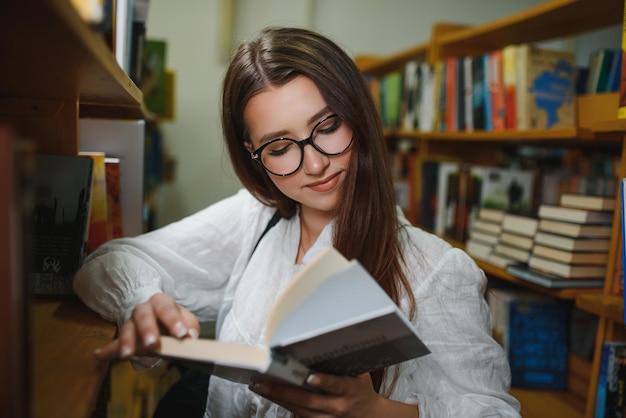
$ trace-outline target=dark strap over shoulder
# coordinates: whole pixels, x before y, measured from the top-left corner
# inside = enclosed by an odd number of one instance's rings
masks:
[[[250,259],[251,258],[257,247],[262,239],[271,228],[276,225],[281,218],[281,214],[277,209],[276,211],[268,223],[266,227],[257,241],[250,255]]]

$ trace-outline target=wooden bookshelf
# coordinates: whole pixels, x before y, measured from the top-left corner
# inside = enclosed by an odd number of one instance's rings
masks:
[[[35,152],[74,155],[78,152],[78,118],[83,117],[145,119],[147,114],[143,106],[142,93],[121,68],[102,36],[82,20],[69,0],[0,1],[0,54],[2,58],[0,85],[0,126],[9,126],[17,140],[27,139]],[[20,370],[30,389],[26,396],[27,412],[9,411],[8,417],[42,417],[85,418],[93,416],[103,379],[108,371],[108,364],[97,364],[92,357],[93,350],[114,338],[115,325],[103,320],[75,298],[27,298],[23,303],[10,305],[14,311],[13,319],[17,320],[24,308],[24,318],[17,325],[27,329],[28,349],[23,352],[27,360]],[[28,230],[16,222],[16,217],[1,216],[0,230],[14,230],[16,236],[28,242]],[[29,256],[21,254],[11,260],[16,271],[26,265]],[[17,251],[16,243],[3,235],[2,245]],[[22,185],[20,176],[14,176],[12,186],[18,188]],[[1,155],[2,162],[12,161],[12,155]],[[27,283],[24,272],[20,272],[21,283]],[[20,161],[15,165],[26,169],[27,163]],[[0,415],[5,416],[4,403]]]
[[[410,59],[423,59],[431,64],[449,57],[473,56],[499,49],[511,44],[531,43],[569,38],[589,31],[621,25],[624,14],[624,0],[551,0],[517,13],[477,26],[449,25],[447,30],[434,35],[434,28],[429,41],[386,57],[371,58],[361,68],[363,72],[372,76],[381,76],[392,70],[402,69]],[[598,150],[615,157],[619,162],[619,176],[626,177],[626,121],[617,119],[617,93],[576,97],[577,126],[563,129],[492,132],[426,132],[398,129],[385,129],[385,136],[391,150],[398,139],[411,139],[417,154],[418,164],[428,159],[465,162],[474,164],[497,165],[502,154],[515,152],[521,146],[531,146],[568,149],[582,155]],[[537,391],[516,389],[511,392],[522,402],[522,416],[528,417],[567,416],[593,418],[600,350],[603,342],[612,339],[626,339],[626,332],[620,332],[624,327],[624,305],[622,296],[615,294],[615,267],[621,254],[618,250],[621,237],[619,213],[618,207],[615,213],[607,273],[604,289],[546,289],[511,276],[505,270],[478,259],[477,263],[488,275],[556,298],[574,301],[576,306],[599,317],[593,361],[578,359],[570,363],[568,390],[564,392]],[[464,248],[464,244],[447,239],[453,246]],[[574,370],[582,368],[586,370],[582,375]],[[417,202],[421,198],[418,185]],[[417,171],[414,181],[419,184]]]
[[[76,299],[41,299],[32,300],[31,318],[32,362],[32,386],[31,401],[33,418],[52,418],[89,417],[95,411],[103,379],[108,371],[108,362],[99,363],[94,360],[93,353],[95,349],[101,347],[113,339],[116,331],[115,324],[104,320]]]
[[[104,39],[84,23],[68,0],[32,0],[3,2],[0,6],[0,54],[3,58],[0,82],[0,116],[19,126],[21,134],[36,138],[40,152],[77,154],[77,128],[75,122],[79,116],[143,119],[146,114],[143,107],[142,93],[118,65]]]

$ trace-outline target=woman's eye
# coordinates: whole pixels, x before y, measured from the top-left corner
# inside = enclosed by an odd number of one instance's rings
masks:
[[[267,152],[269,156],[279,156],[283,155],[288,152],[291,147],[295,145],[289,141],[276,141],[278,142],[273,144],[267,148]]]

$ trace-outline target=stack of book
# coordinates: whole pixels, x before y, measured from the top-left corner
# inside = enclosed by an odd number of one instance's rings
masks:
[[[601,287],[606,273],[615,198],[564,193],[560,196],[559,205],[540,205],[538,213],[539,219],[538,230],[534,238],[534,243],[527,266],[521,265],[509,266],[507,269],[510,274],[549,287]]]
[[[467,253],[477,258],[488,261],[494,249],[498,242],[502,228],[502,222],[506,213],[502,210],[483,207],[479,209],[477,219],[471,225],[469,229],[469,237],[466,243],[466,249]]]
[[[511,264],[528,262],[533,244],[533,238],[537,230],[538,224],[538,219],[531,216],[505,213],[502,223],[502,232],[492,254],[489,260],[494,265],[504,268]]]

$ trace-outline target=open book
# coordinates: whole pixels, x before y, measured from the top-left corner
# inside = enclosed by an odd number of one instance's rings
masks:
[[[329,246],[297,273],[279,297],[268,318],[265,335],[268,346],[257,346],[203,339],[182,339],[163,336],[157,354],[165,358],[181,362],[189,366],[204,369],[215,375],[229,380],[248,384],[258,380],[276,381],[305,386],[305,381],[310,371],[344,375],[356,375],[419,357],[430,352],[420,339],[411,323],[365,269],[356,261],[349,261],[333,248]]]

